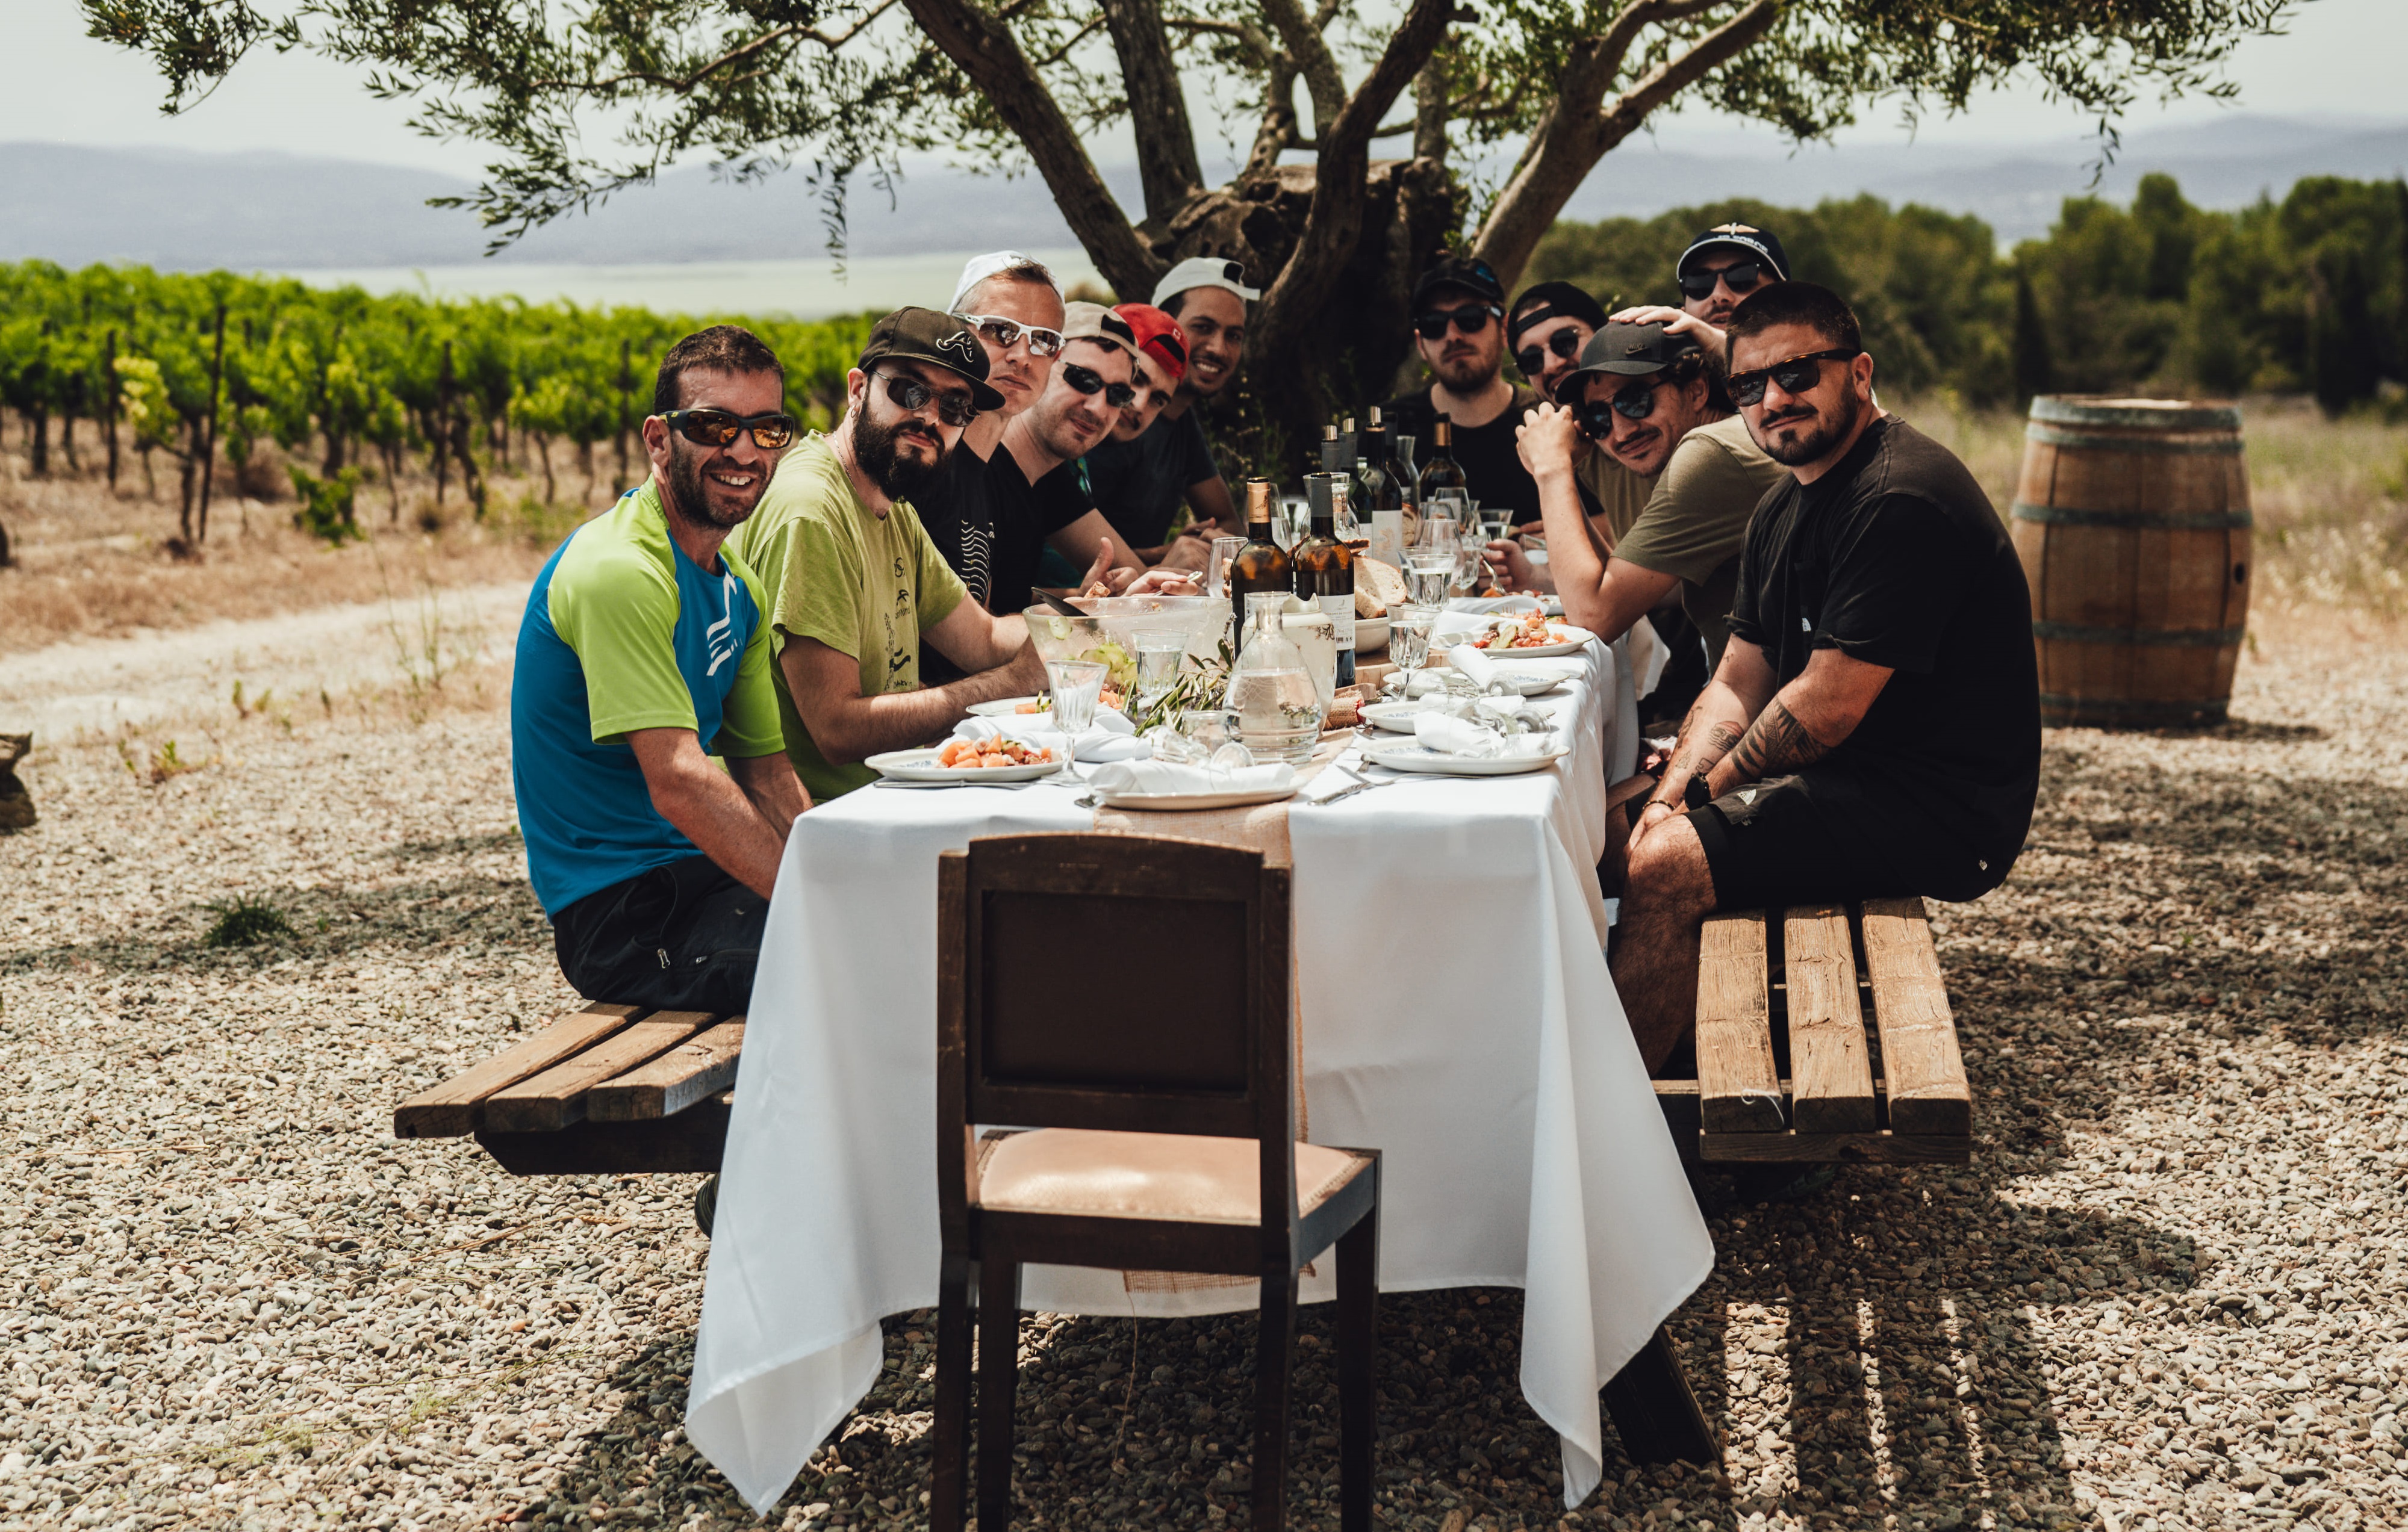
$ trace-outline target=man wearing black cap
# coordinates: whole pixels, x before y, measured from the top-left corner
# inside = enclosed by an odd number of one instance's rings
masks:
[[[1534,284],[1513,302],[1507,322],[1508,347],[1524,377],[1548,403],[1565,404],[1557,391],[1577,368],[1581,350],[1607,321],[1601,306],[1587,292],[1569,282],[1554,281]],[[1601,518],[1609,545],[1629,528],[1645,504],[1651,486],[1605,452],[1590,450],[1584,437],[1573,448],[1574,473],[1592,517]],[[1526,571],[1516,582],[1531,583]]]
[[[1678,308],[1656,305],[1628,308],[1611,316],[1618,322],[1664,324],[1671,330],[1695,336],[1707,350],[1720,356],[1725,349],[1722,328],[1739,302],[1760,286],[1788,279],[1789,263],[1780,238],[1770,232],[1735,220],[1700,233],[1676,262],[1676,281],[1682,300]]]
[[[1834,294],[1808,282],[1778,282],[1753,292],[1728,317],[1728,393],[1758,446],[1791,471],[1753,516],[1742,549],[1723,664],[1683,726],[1680,746],[1632,831],[1614,978],[1644,1058],[1659,1065],[1693,1024],[1701,923],[1709,911],[1914,895],[1970,901],[2002,882],[2022,849],[2036,796],[2041,744],[2028,591],[2019,559],[1981,485],[1949,451],[1879,409],[1856,319]]]
[[[811,435],[789,451],[745,533],[740,554],[757,571],[769,596],[769,625],[779,651],[775,683],[787,752],[816,801],[824,802],[875,780],[861,761],[878,752],[924,744],[943,735],[975,703],[1037,690],[1043,675],[1020,616],[996,617],[972,599],[922,527],[909,498],[934,477],[977,412],[1000,408],[1003,396],[987,383],[987,354],[963,320],[924,308],[905,308],[879,321],[848,379],[847,412],[832,433]],[[968,673],[963,680],[923,690],[917,664],[923,637]]]
[[[1428,387],[1387,402],[1383,410],[1390,433],[1415,436],[1419,461],[1430,459],[1435,421],[1440,413],[1450,418],[1452,440],[1447,452],[1464,471],[1469,494],[1484,507],[1507,507],[1517,523],[1538,519],[1538,488],[1519,460],[1513,435],[1526,409],[1541,401],[1534,390],[1511,384],[1503,376],[1505,291],[1486,261],[1445,256],[1422,276],[1412,294],[1417,353],[1435,378]]]
[[[1519,433],[1522,454],[1541,489],[1555,589],[1564,600],[1567,618],[1612,641],[1678,588],[1682,606],[1705,640],[1709,669],[1721,661],[1741,548],[1751,513],[1785,473],[1749,436],[1697,339],[1661,325],[1612,322],[1598,330],[1558,388],[1559,406],[1541,406]],[[1574,478],[1575,453],[1584,443],[1653,488],[1643,509],[1607,551],[1584,534]]]

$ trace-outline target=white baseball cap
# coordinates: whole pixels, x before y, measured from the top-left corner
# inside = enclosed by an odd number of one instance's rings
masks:
[[[948,311],[958,311],[963,301],[973,288],[988,278],[1008,270],[1034,268],[1055,292],[1058,297],[1067,298],[1058,279],[1043,264],[1022,252],[1007,250],[973,256],[966,263],[948,308]]]
[[[1161,308],[1168,298],[1189,290],[1204,287],[1215,287],[1231,293],[1250,303],[1260,299],[1260,289],[1241,285],[1245,268],[1240,263],[1215,257],[1192,257],[1176,264],[1159,282],[1152,296],[1153,307]]]

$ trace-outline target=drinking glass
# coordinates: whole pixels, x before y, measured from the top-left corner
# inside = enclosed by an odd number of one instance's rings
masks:
[[[1429,497],[1428,508],[1433,514],[1433,519],[1448,523],[1458,529],[1471,523],[1470,502],[1466,492],[1459,490],[1445,490],[1433,493]]]
[[[1433,607],[1441,605],[1448,595],[1455,571],[1455,561],[1452,555],[1436,557],[1416,553],[1411,561],[1408,572],[1411,600],[1416,605]]]
[[[1431,630],[1439,610],[1435,605],[1417,604],[1398,607],[1393,610],[1390,641],[1390,657],[1405,676],[1404,696],[1411,698],[1414,673],[1426,663],[1429,653]]]
[[[1105,665],[1092,661],[1064,661],[1048,663],[1047,669],[1054,698],[1054,725],[1067,737],[1074,739],[1093,727],[1102,682],[1107,672]]]
[[[1138,637],[1138,668],[1133,703],[1139,716],[1150,714],[1176,683],[1185,657],[1185,633],[1174,632],[1141,632]]]
[[[1227,600],[1226,572],[1237,553],[1248,541],[1243,536],[1224,536],[1211,539],[1206,576],[1206,594],[1217,600]]]
[[[1501,541],[1508,536],[1510,528],[1510,509],[1484,507],[1479,511],[1483,542]]]

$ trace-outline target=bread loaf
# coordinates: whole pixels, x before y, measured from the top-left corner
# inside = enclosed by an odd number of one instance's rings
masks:
[[[1354,563],[1355,613],[1358,618],[1375,618],[1387,615],[1390,608],[1407,603],[1410,592],[1400,570],[1381,561],[1359,557]]]

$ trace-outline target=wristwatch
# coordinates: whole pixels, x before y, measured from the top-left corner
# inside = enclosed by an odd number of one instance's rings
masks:
[[[1713,796],[1703,774],[1695,774],[1685,780],[1683,791],[1683,803],[1684,808],[1692,810],[1705,807],[1713,801]]]

